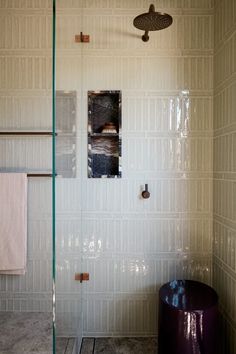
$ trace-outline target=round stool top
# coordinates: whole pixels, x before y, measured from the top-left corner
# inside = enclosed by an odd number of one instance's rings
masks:
[[[203,283],[197,281],[187,280],[174,280],[165,284],[161,287],[159,292],[159,296],[162,301],[170,306],[180,310],[190,311],[195,310],[204,310],[210,308],[218,303],[218,297],[216,292],[209,286]]]

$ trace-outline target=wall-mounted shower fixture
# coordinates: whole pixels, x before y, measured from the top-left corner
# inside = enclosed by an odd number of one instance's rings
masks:
[[[170,26],[171,25],[173,21],[172,17],[168,14],[160,12],[155,12],[155,8],[153,4],[151,4],[149,8],[149,12],[147,13],[142,14],[136,17],[133,21],[134,26],[139,29],[145,31],[144,35],[142,36],[142,40],[146,42],[149,40],[148,32],[151,31],[161,30],[166,28]]]
[[[83,32],[79,32],[81,33],[79,35],[75,35],[75,42],[78,43],[89,43],[90,41],[90,36],[88,35],[83,34]]]
[[[81,284],[83,281],[89,281],[89,273],[75,273],[75,279],[76,281],[80,281]]]
[[[148,199],[150,196],[150,192],[148,190],[148,184],[145,184],[145,189],[142,193],[142,197],[145,199]]]

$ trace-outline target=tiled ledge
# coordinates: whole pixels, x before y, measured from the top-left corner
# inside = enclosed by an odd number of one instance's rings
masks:
[[[235,35],[236,27],[236,22],[233,27],[231,27],[229,31],[225,32],[224,34],[218,43],[215,43],[215,47],[214,52],[215,56],[220,50],[224,49],[223,48],[230,39]]]
[[[236,72],[234,72],[234,73],[220,82],[215,85],[214,94],[215,95],[219,94],[220,92],[224,90],[230,86],[235,83],[236,79]]]
[[[79,7],[79,4],[77,8],[73,7],[62,7],[57,6],[57,15],[60,16],[95,16],[93,15],[99,16],[103,15],[104,16],[120,16],[125,17],[135,16],[140,13],[147,12],[149,6],[141,7],[139,6],[130,8],[126,7],[114,7],[112,6],[103,8],[94,6],[90,8],[88,7]],[[213,8],[201,8],[167,7],[163,8],[159,6],[156,6],[156,10],[160,12],[166,12],[170,13],[174,17],[186,15],[184,16],[213,16]]]
[[[52,9],[48,8],[8,8],[4,8],[0,7],[1,15],[6,16],[19,16],[21,15],[25,17],[26,16],[33,16],[31,15],[40,16],[38,15],[44,16],[48,16],[52,17]]]
[[[213,255],[213,263],[215,263],[226,273],[236,282],[236,273],[221,259],[215,255]]]
[[[223,171],[225,172],[214,172],[213,175],[213,179],[216,180],[234,181],[236,181],[236,172],[229,172]]]
[[[139,48],[133,47],[133,53],[127,45],[127,49],[123,47],[121,48],[106,47],[102,48],[83,48],[83,52],[81,52],[81,47],[74,48],[62,49],[58,45],[57,52],[57,58],[66,57],[83,57],[88,56],[92,57],[96,56],[101,57],[127,57],[160,58],[167,57],[178,58],[182,58],[186,57],[191,58],[199,58],[203,57],[212,58],[213,56],[213,49],[209,48],[209,49],[179,49],[174,48],[172,49],[164,49],[156,47],[156,48],[149,50],[143,50]],[[19,50],[15,51],[11,50],[12,56],[22,55],[26,56],[30,52],[33,56],[35,52],[30,49],[23,53]],[[8,53],[4,48],[4,52]],[[0,50],[0,55],[2,55],[1,52]]]
[[[233,123],[227,126],[222,127],[214,130],[214,138],[217,137],[223,136],[225,135],[232,134],[236,133],[236,123]]]
[[[226,218],[222,216],[215,214],[213,214],[213,219],[214,219],[220,223],[230,228],[235,231],[236,229],[236,221],[229,219]]]

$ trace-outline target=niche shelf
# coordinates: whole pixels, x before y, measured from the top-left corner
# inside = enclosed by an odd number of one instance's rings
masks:
[[[121,91],[115,90],[117,91],[88,91],[88,178],[121,178],[121,96]]]

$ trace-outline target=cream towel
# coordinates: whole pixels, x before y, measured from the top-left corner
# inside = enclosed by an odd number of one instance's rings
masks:
[[[13,274],[17,275],[21,274],[25,274],[26,266],[27,240],[27,175],[22,173],[0,173],[0,274]]]

